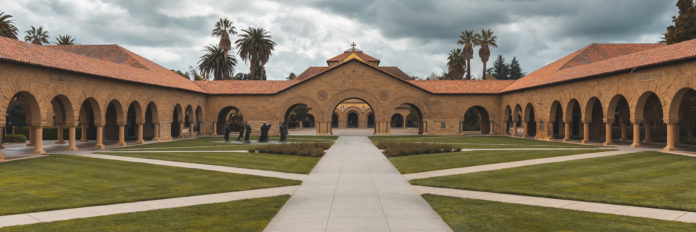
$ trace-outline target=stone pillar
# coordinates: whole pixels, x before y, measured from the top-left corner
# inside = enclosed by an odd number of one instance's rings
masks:
[[[570,122],[565,122],[564,133],[564,137],[563,141],[566,142],[570,140],[571,138],[571,127],[572,123]]]
[[[583,138],[581,142],[583,144],[585,144],[589,142],[589,138],[590,132],[589,133],[590,126],[590,122],[583,122]]]
[[[43,127],[41,126],[34,126],[30,129],[33,131],[33,136],[35,137],[34,142],[35,150],[34,148],[33,154],[39,154],[41,155],[46,153],[44,149],[42,147],[42,137]]]
[[[614,144],[612,140],[612,122],[610,121],[608,121],[605,123],[606,127],[606,131],[605,133],[606,137],[604,145],[606,146],[608,145],[612,145]]]
[[[64,137],[63,132],[64,126],[62,124],[57,126],[57,140],[56,144],[65,144],[64,140],[63,136]]]
[[[645,124],[644,122],[645,132],[645,138],[644,142],[646,143],[651,142],[650,130],[651,132],[650,124],[646,122]]]
[[[138,124],[137,125],[137,139],[136,143],[139,144],[144,144],[145,142],[143,138],[143,126],[145,126],[141,123],[140,123]]]
[[[69,126],[69,145],[68,150],[78,150],[78,148],[76,146],[76,130],[75,126]]]
[[[0,125],[0,149],[4,149],[4,148],[2,144],[3,133],[4,131],[4,125],[3,127],[1,123]],[[0,157],[0,160],[2,160],[2,157]],[[1,156],[2,156],[1,152],[0,155]]]
[[[517,131],[518,129],[517,122],[513,121],[513,131],[512,135],[515,136],[517,136]]]
[[[26,146],[34,146],[35,142],[34,140],[35,140],[34,132],[32,126],[29,126],[29,131],[28,136],[29,134],[28,143],[27,142]]]
[[[489,135],[494,135],[495,133],[495,128],[494,123],[495,122],[491,121],[488,123],[490,124],[489,129]]]
[[[81,126],[81,137],[80,141],[82,142],[86,142],[88,141],[87,136],[88,132],[87,131],[88,126],[89,125],[85,124]]]
[[[640,147],[640,122],[634,122],[633,125],[633,142],[631,145],[631,147]]]
[[[189,129],[189,136],[193,137],[194,135],[194,128],[193,124],[190,124]]]
[[[678,140],[679,134],[678,132],[679,130],[678,124],[674,122],[668,122],[667,125],[667,136],[666,147],[662,150],[668,151],[672,151],[676,150],[676,144]]]
[[[217,127],[217,123],[215,122],[213,122],[213,127],[212,134],[213,136],[217,136],[218,134]]]
[[[529,131],[528,128],[528,122],[523,122],[523,137],[527,137],[529,135],[528,132]]]
[[[160,141],[159,132],[159,123],[153,123],[154,128],[153,135],[154,133],[152,141]]]
[[[623,142],[627,140],[627,133],[626,126],[624,121],[620,121],[620,129],[621,137],[619,141]]]
[[[128,144],[125,141],[125,125],[118,125],[118,145],[121,146],[125,146]]]
[[[182,122],[183,123],[179,123],[180,128],[179,129],[179,133],[178,137],[180,138],[184,138],[184,131],[183,133],[184,127],[184,123]]]
[[[95,149],[104,149],[105,147],[103,143],[103,125],[100,125],[96,126],[96,142]]]

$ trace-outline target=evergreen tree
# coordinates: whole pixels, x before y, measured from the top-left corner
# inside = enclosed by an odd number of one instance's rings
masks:
[[[508,79],[514,80],[519,79],[526,75],[522,70],[520,65],[516,57],[513,57],[510,64],[509,63],[508,72]]]
[[[505,80],[509,78],[509,74],[508,66],[505,62],[505,58],[501,55],[500,54],[494,62],[493,67],[491,71],[489,71],[491,75],[495,76],[497,80]]]
[[[296,74],[295,76],[294,72],[291,72],[287,78],[287,80],[292,80],[296,78]]]
[[[673,16],[672,20],[674,24],[667,27],[667,31],[664,35],[664,42],[671,44],[678,43],[684,41],[690,40],[696,38],[696,7],[694,7],[694,0],[679,0],[676,5],[679,10],[679,16]]]

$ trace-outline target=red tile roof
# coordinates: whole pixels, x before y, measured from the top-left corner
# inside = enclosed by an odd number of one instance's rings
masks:
[[[226,95],[260,95],[275,94],[291,86],[300,82],[296,80],[289,81],[287,80],[218,80],[216,81],[195,81],[194,83],[201,87],[209,94]]]
[[[380,66],[379,69],[406,80],[410,80],[410,76],[397,67],[393,66]]]
[[[584,58],[578,58],[579,55],[594,54],[597,52],[587,52],[586,49],[597,49],[597,47],[591,45],[575,52],[548,65],[516,81],[501,92],[514,91],[570,81],[629,71],[639,68],[681,61],[696,59],[696,39],[676,44],[666,46],[660,45],[656,45],[650,49],[644,49],[649,45],[637,45],[632,49],[624,49],[628,46],[635,46],[630,44],[614,45],[602,45],[604,49],[619,46],[625,48],[616,50],[628,51],[632,50],[637,52],[625,55],[614,56],[613,58],[602,59],[582,65],[566,65],[570,62],[576,62]]]
[[[409,80],[408,82],[413,84],[431,93],[438,94],[497,94],[515,81],[513,80]]]
[[[312,77],[328,69],[328,67],[309,67],[309,68],[296,77],[295,80],[301,81]]]
[[[175,73],[117,45],[77,45],[64,48],[55,46],[42,46],[3,37],[0,37],[0,61],[6,61],[26,64],[80,73],[119,80],[160,86],[198,92],[205,92],[199,86]]]
[[[616,57],[630,54],[646,50],[665,46],[665,44],[591,44],[586,47],[581,49],[579,54],[575,55],[574,58],[567,62],[561,69],[571,68],[604,60]]]
[[[361,51],[355,51],[355,54],[359,57],[367,62],[380,62],[380,60],[368,55]],[[326,61],[329,62],[340,62],[352,54],[353,53],[349,50],[343,53],[328,60]]]

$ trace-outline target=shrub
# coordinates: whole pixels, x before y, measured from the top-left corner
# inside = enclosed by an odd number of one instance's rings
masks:
[[[24,142],[27,140],[26,136],[25,136],[21,134],[6,134],[3,139],[7,142],[18,143]]]
[[[376,144],[377,148],[384,150],[384,154],[388,157],[406,156],[410,155],[425,154],[439,153],[452,152],[456,152],[461,150],[461,149],[449,144],[423,143],[410,143],[388,142],[381,142]]]
[[[301,156],[320,157],[324,155],[326,149],[327,149],[332,145],[327,143],[289,143],[287,144],[274,144],[255,146],[250,148],[249,152],[255,153],[256,152],[260,153],[279,154],[284,154]]]

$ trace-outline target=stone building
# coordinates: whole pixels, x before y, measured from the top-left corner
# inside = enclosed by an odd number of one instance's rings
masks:
[[[257,134],[262,123],[279,124],[287,120],[288,109],[300,103],[310,107],[316,135],[330,135],[333,128],[354,126],[373,129],[375,135],[389,135],[392,127],[407,126],[418,128],[419,133],[429,135],[464,135],[465,113],[475,110],[481,134],[521,136],[542,139],[579,140],[583,142],[597,141],[609,144],[625,141],[634,145],[656,144],[670,150],[696,143],[696,40],[671,45],[657,44],[593,44],[572,53],[516,81],[484,80],[411,80],[400,68],[380,66],[379,60],[353,48],[327,61],[327,66],[309,68],[292,81],[229,80],[225,81],[191,81],[117,45],[40,46],[0,37],[0,128],[5,126],[8,106],[12,100],[19,101],[26,110],[26,120],[31,129],[29,144],[35,147],[35,153],[43,153],[42,142],[43,127],[51,125],[70,129],[68,139],[58,134],[58,144],[67,140],[66,149],[77,149],[76,132],[95,136],[82,136],[82,140],[95,140],[97,148],[104,148],[104,140],[112,140],[118,145],[124,145],[130,140],[140,144],[146,140],[164,141],[178,138],[219,133],[232,112],[243,114],[244,121],[250,123]],[[278,126],[273,126],[270,133],[278,135]]]

